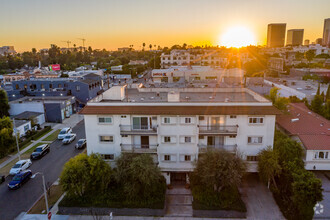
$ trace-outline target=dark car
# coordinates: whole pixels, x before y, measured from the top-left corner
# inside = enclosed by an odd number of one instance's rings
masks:
[[[86,147],[86,139],[79,139],[75,146],[76,149],[82,149]]]
[[[39,146],[38,146],[31,155],[30,158],[33,159],[39,159],[45,155],[46,154],[50,152],[50,146],[48,144],[44,144]]]
[[[31,177],[32,176],[32,172],[30,170],[27,170],[23,171],[15,175],[11,181],[9,182],[8,187],[10,189],[17,189],[21,187],[22,185],[23,184],[28,181]]]

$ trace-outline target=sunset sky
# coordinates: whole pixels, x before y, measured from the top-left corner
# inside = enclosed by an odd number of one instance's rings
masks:
[[[0,0],[0,46],[13,45],[17,51],[46,48],[53,44],[63,47],[67,46],[64,41],[69,40],[79,46],[83,43],[76,38],[87,38],[86,44],[94,48],[114,50],[120,47],[134,45],[134,49],[141,49],[142,43],[164,46],[187,43],[189,45],[221,45],[221,38],[230,28],[238,26],[249,29],[255,36],[256,44],[265,45],[266,39],[267,23],[287,23],[287,29],[300,28],[306,29],[304,39],[309,39],[314,42],[316,38],[322,37],[324,19],[330,17],[330,0],[214,0],[89,0]]]

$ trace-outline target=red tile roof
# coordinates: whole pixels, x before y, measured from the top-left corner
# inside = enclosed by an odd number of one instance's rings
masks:
[[[306,107],[304,103],[290,103],[289,114],[284,114],[277,117],[276,122],[278,125],[289,133],[289,135],[298,136],[301,141],[307,150],[330,150],[330,122],[326,119],[319,115],[313,112]]]
[[[102,115],[107,114],[128,114],[151,115],[220,115],[273,115],[282,114],[279,110],[272,106],[90,106],[86,105],[80,112],[80,114]]]

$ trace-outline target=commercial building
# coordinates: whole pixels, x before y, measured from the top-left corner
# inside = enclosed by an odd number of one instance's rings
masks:
[[[318,38],[315,40],[315,44],[317,44],[322,45],[323,43],[323,38]]]
[[[323,45],[330,48],[330,18],[328,18],[324,20],[323,38]]]
[[[302,45],[303,41],[304,31],[304,29],[291,29],[287,31],[287,37],[286,46],[298,46]]]
[[[152,78],[154,83],[160,83],[164,82],[166,83],[183,82],[187,81],[188,82],[202,81],[209,80],[216,80],[219,82],[224,82],[230,78],[235,79],[238,83],[242,82],[244,75],[244,70],[237,68],[226,69],[220,68],[214,68],[210,66],[174,66],[167,69],[156,69],[152,70]]]
[[[306,39],[304,42],[304,46],[309,46],[310,42],[310,40]]]
[[[10,108],[9,112],[11,116],[18,115],[27,111],[43,113],[47,122],[52,122],[61,123],[64,119],[69,117],[76,112],[77,109],[75,97],[69,96],[65,96],[61,97],[26,97],[18,99],[14,101],[9,101]]]
[[[189,181],[189,173],[193,171],[195,162],[208,148],[226,150],[243,158],[248,164],[248,172],[257,172],[257,154],[268,146],[273,146],[276,114],[280,113],[271,102],[260,95],[246,88],[145,88],[141,86],[135,89],[129,89],[125,86],[116,86],[111,88],[87,103],[80,113],[84,115],[87,143],[87,154],[98,153],[107,161],[112,162],[123,153],[146,153],[151,155],[161,170],[168,184],[175,180]]]
[[[267,47],[284,47],[285,40],[286,24],[287,23],[276,23],[272,24],[268,24],[267,39]]]
[[[268,62],[268,66],[269,70],[270,70],[277,73],[284,73],[284,60],[283,58],[271,57],[270,58]]]
[[[284,114],[277,117],[276,122],[278,127],[287,134],[294,140],[298,141],[302,146],[305,152],[304,156],[305,168],[308,170],[330,170],[330,122],[326,119],[319,115],[311,111],[306,107],[304,103],[290,103],[290,114]]]

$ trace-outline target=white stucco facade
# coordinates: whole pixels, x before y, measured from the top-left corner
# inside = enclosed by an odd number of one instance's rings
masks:
[[[113,161],[124,152],[137,153],[147,153],[151,155],[160,168],[169,184],[174,173],[188,173],[193,171],[196,160],[208,147],[228,150],[248,161],[248,172],[257,172],[257,155],[260,151],[268,146],[273,147],[275,123],[275,113],[259,114],[239,114],[222,113],[214,114],[207,113],[210,105],[224,106],[228,109],[232,106],[239,111],[245,105],[252,109],[254,105],[259,109],[272,107],[270,102],[258,95],[253,93],[255,102],[239,103],[217,102],[213,103],[207,102],[194,103],[175,101],[174,97],[168,98],[174,102],[164,101],[151,103],[141,102],[129,103],[119,97],[117,102],[112,100],[108,102],[99,96],[87,104],[82,113],[84,115],[88,154],[97,153],[103,155],[106,160]],[[193,108],[205,109],[205,114],[189,114],[189,104]],[[171,109],[182,108],[187,108],[187,112],[176,114],[166,108],[177,106]],[[147,108],[142,114],[135,114],[135,104],[137,108]],[[112,112],[116,108],[123,108],[122,114]],[[154,108],[158,108],[165,113],[154,114]],[[147,99],[149,93],[145,93],[143,100]],[[124,108],[132,108],[132,114],[128,110]],[[119,88],[113,90],[116,95]],[[111,94],[103,94],[104,98]],[[139,95],[144,93],[136,90]],[[188,175],[184,176],[188,179]]]

